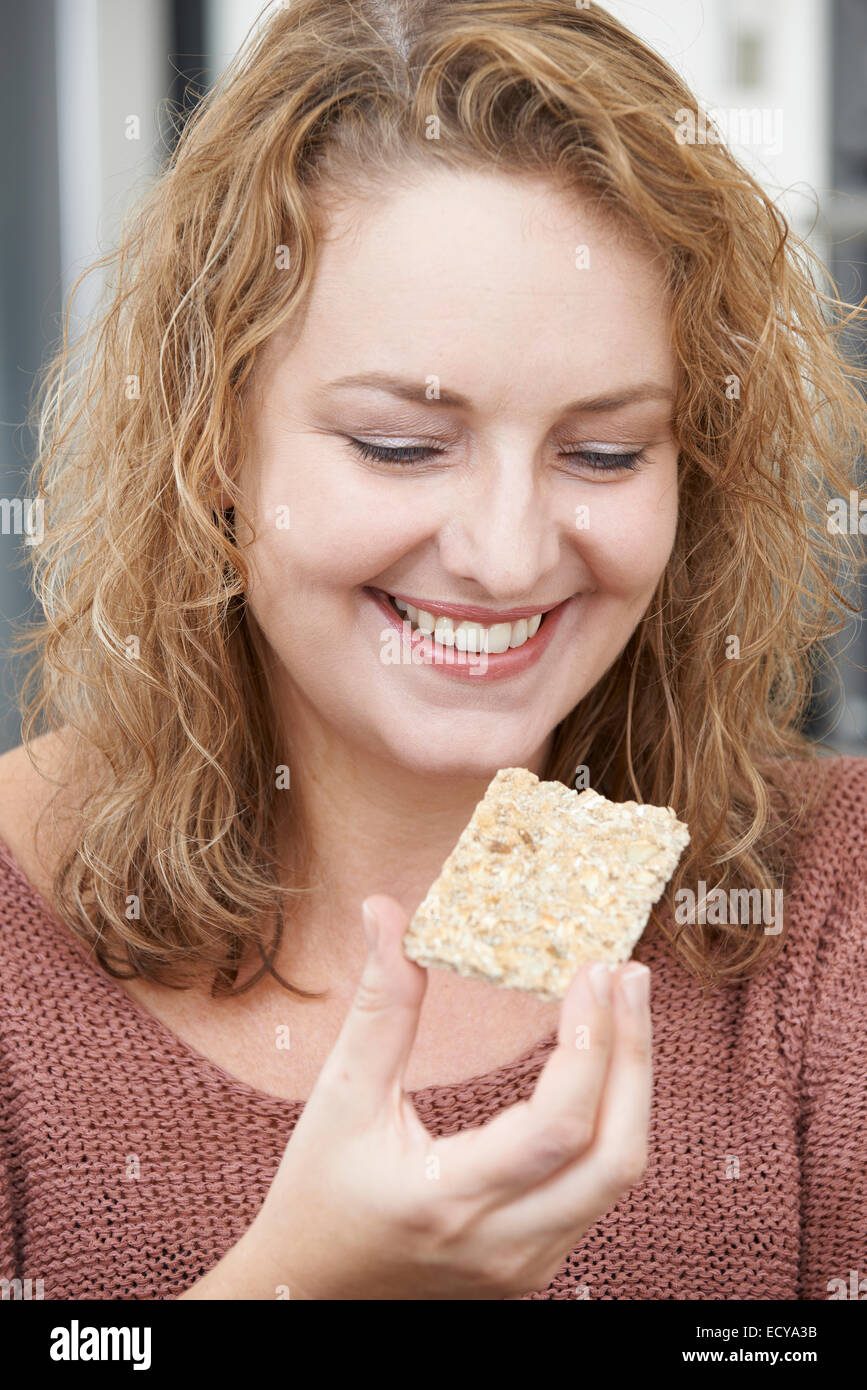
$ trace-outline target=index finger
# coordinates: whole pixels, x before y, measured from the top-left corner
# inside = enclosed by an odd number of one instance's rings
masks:
[[[610,995],[612,972],[606,964],[595,962],[583,966],[573,979],[562,1004],[557,1044],[541,1073],[531,1099],[513,1105],[481,1127],[452,1136],[437,1146],[451,1170],[451,1192],[495,1207],[545,1181],[566,1164],[574,1161],[593,1142],[599,1107],[609,1066],[616,1025]],[[597,996],[593,985],[602,986]]]

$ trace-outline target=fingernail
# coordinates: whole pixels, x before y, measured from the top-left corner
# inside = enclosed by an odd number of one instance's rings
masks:
[[[621,984],[629,1004],[634,1012],[639,1012],[645,1008],[649,1002],[650,984],[650,973],[649,968],[635,961],[621,975]]]
[[[590,968],[589,975],[590,985],[597,1003],[604,1006],[610,1003],[611,997],[611,972],[609,966],[604,963],[597,963]]]
[[[379,929],[379,921],[375,912],[369,905],[366,899],[362,904],[362,918],[365,934],[370,950],[375,951],[378,945]]]

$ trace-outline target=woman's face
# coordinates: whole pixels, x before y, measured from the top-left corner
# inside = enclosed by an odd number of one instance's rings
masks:
[[[258,537],[250,546],[249,605],[277,658],[278,692],[294,746],[317,729],[360,754],[391,760],[418,773],[484,777],[503,765],[532,765],[554,728],[611,667],[646,611],[673,547],[677,515],[677,447],[670,431],[675,369],[660,273],[647,252],[629,246],[582,202],[537,179],[435,171],[333,216],[304,314],[272,339],[258,366],[249,457],[240,481]]]

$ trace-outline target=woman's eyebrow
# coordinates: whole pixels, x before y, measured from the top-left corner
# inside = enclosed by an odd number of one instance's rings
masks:
[[[435,396],[429,396],[429,384],[414,378],[406,378],[383,372],[355,374],[338,378],[323,385],[323,391],[349,389],[363,387],[380,390],[412,403],[471,409],[472,401],[463,394],[439,387]],[[651,400],[673,400],[673,390],[663,384],[649,381],[622,388],[617,388],[606,394],[576,399],[563,407],[563,413],[612,411],[625,406]]]

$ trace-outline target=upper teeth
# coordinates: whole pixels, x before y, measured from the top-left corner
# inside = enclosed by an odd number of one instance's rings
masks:
[[[450,617],[437,616],[394,597],[395,607],[421,630],[432,634],[434,641],[448,647],[454,646],[458,651],[500,653],[521,646],[538,631],[543,614],[537,614],[528,619],[520,619],[511,623],[499,623],[486,627],[474,622],[462,621],[456,625]]]

